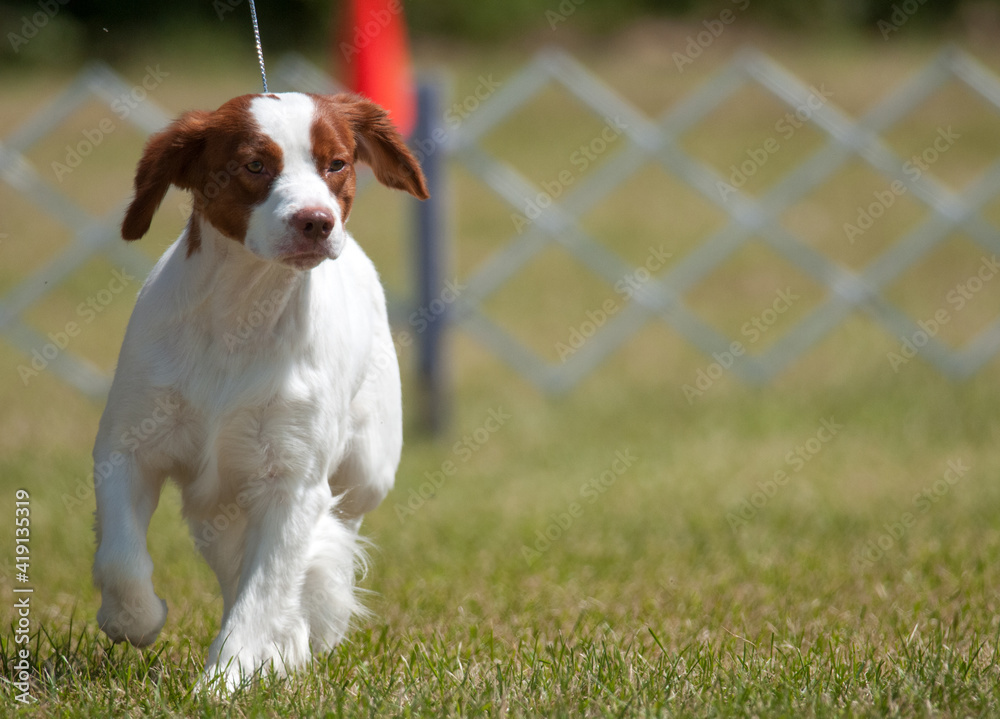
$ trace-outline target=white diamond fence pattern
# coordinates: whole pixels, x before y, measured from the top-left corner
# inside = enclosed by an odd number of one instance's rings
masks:
[[[96,100],[110,108],[123,97],[130,97],[134,89],[103,64],[93,64],[84,69],[66,90],[0,143],[0,179],[49,218],[53,219],[72,232],[71,242],[67,249],[21,280],[0,298],[0,333],[7,341],[82,392],[93,397],[102,397],[110,385],[110,378],[90,362],[68,349],[38,359],[34,355],[44,352],[52,343],[46,334],[32,327],[24,318],[31,308],[42,301],[82,265],[95,256],[103,255],[128,272],[143,277],[150,267],[149,260],[140,252],[121,241],[119,226],[125,199],[108,215],[97,217],[88,212],[44,177],[25,155],[85,105]],[[162,128],[168,121],[168,115],[147,98],[125,114],[124,121],[142,133],[149,134]]]
[[[624,142],[597,173],[587,173],[560,197],[540,209],[531,224],[460,281],[467,287],[447,313],[451,326],[466,332],[542,390],[553,393],[569,391],[651,320],[662,321],[707,355],[728,350],[733,341],[710,326],[685,304],[683,296],[746,244],[758,239],[829,292],[763,353],[744,357],[731,368],[739,378],[758,385],[771,381],[857,310],[869,315],[894,337],[913,336],[921,327],[882,294],[886,287],[958,229],[989,254],[1000,253],[998,230],[979,213],[1000,191],[1000,161],[994,161],[974,185],[957,194],[926,173],[914,178],[881,136],[947,83],[960,82],[1000,112],[1000,79],[969,55],[949,48],[856,120],[830,102],[815,103],[815,90],[765,55],[748,50],[658,118],[647,117],[565,53],[543,51],[457,126],[435,136],[435,148],[471,173],[519,213],[543,193],[512,165],[489,154],[480,140],[550,86],[561,86],[601,119],[614,118]],[[482,304],[547,247],[558,246],[612,286],[636,268],[587,233],[581,216],[652,163],[694,190],[726,215],[726,223],[673,265],[637,288],[630,302],[563,364],[548,363],[489,318]],[[87,260],[102,254],[127,271],[142,275],[150,268],[148,257],[120,241],[118,225],[126,197],[107,216],[92,216],[43,177],[25,154],[82,106],[95,99],[109,105],[133,88],[106,67],[92,64],[65,91],[0,143],[0,180],[74,233],[71,246],[0,296],[0,335],[28,356],[48,341],[45,335],[24,319],[27,312]],[[837,264],[784,227],[777,218],[856,157],[890,181],[899,182],[930,211],[922,221],[858,271]],[[763,89],[793,110],[812,102],[809,123],[824,134],[823,144],[766,191],[756,198],[732,186],[712,166],[682,150],[681,137],[747,85]],[[961,378],[972,374],[1000,350],[1000,317],[957,351],[930,337],[920,354],[948,378]],[[100,398],[110,379],[85,359],[67,350],[50,360],[50,368],[79,391]],[[295,55],[279,62],[274,80],[283,88],[328,93],[339,89],[324,73]],[[165,126],[169,115],[147,99],[124,119],[147,135]]]
[[[519,212],[544,193],[509,164],[489,155],[476,141],[553,83],[563,87],[601,118],[619,118],[627,144],[595,173],[589,173],[558,199],[539,209],[529,229],[511,241],[463,282],[469,287],[456,308],[454,321],[541,388],[556,393],[571,389],[653,318],[659,318],[707,355],[727,351],[733,343],[693,313],[684,303],[683,295],[754,238],[762,238],[771,249],[830,291],[826,299],[805,315],[763,354],[741,357],[731,370],[743,380],[757,384],[768,383],[857,310],[865,311],[894,336],[910,337],[921,330],[916,322],[882,295],[885,287],[959,228],[988,253],[1000,252],[997,229],[978,213],[1000,191],[1000,162],[994,162],[974,186],[957,195],[927,173],[915,178],[904,173],[904,163],[879,136],[947,83],[959,81],[1000,111],[1000,80],[966,53],[949,49],[856,121],[829,101],[816,102],[814,89],[758,51],[742,51],[725,69],[659,117],[651,120],[564,53],[545,52],[510,81],[467,122],[450,148],[453,157]],[[638,289],[629,303],[562,364],[546,363],[483,313],[482,303],[548,245],[556,244],[612,285],[635,268],[586,233],[579,218],[651,162],[662,167],[725,213],[729,222],[670,268]],[[779,224],[778,217],[856,156],[892,182],[899,181],[930,210],[929,217],[858,272],[831,261]],[[681,137],[726,100],[748,85],[757,85],[793,110],[809,106],[809,122],[825,134],[825,143],[759,198],[734,188],[713,167],[681,150]],[[936,338],[929,338],[920,353],[946,376],[960,379],[976,371],[1000,349],[1000,318],[955,352]]]

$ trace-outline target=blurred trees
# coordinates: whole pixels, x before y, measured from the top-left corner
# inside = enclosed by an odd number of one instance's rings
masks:
[[[696,21],[717,16],[724,8],[737,6],[757,22],[808,31],[853,30],[876,34],[878,22],[902,11],[913,18],[912,25],[936,32],[958,15],[962,5],[1000,6],[1000,0],[479,0],[403,0],[408,22],[414,36],[450,38],[474,42],[502,42],[528,34],[539,34],[558,25],[573,25],[596,36],[647,15]],[[154,3],[131,0],[0,0],[0,26],[7,41],[0,44],[0,58],[12,60],[57,54],[67,61],[77,55],[106,57],[129,52],[138,43],[157,38],[244,38],[249,26],[248,0],[172,0]],[[267,46],[272,50],[315,47],[326,40],[338,2],[327,0],[258,0],[257,5]],[[38,26],[40,20],[45,23],[47,39],[22,54],[15,37]]]

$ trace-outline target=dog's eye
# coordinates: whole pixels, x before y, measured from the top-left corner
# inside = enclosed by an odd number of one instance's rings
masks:
[[[341,160],[334,160],[329,167],[329,172],[335,173],[341,171],[346,165],[345,161]]]
[[[251,173],[258,174],[262,172],[264,168],[264,163],[258,160],[256,160],[251,162],[246,165],[246,169],[250,171]]]

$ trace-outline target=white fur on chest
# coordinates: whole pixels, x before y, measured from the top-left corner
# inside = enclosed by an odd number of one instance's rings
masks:
[[[134,451],[134,460],[156,474],[172,476],[183,489],[186,508],[193,513],[212,512],[219,503],[228,501],[249,482],[281,483],[284,478],[325,483],[344,455],[350,402],[361,386],[372,344],[372,330],[361,318],[369,317],[377,279],[370,262],[351,240],[342,257],[308,273],[253,274],[240,265],[244,249],[231,243],[205,249],[205,256],[184,257],[180,239],[150,276],[139,297],[120,362],[116,387],[136,394],[113,404],[121,409],[108,429],[112,437],[153,416],[157,425]]]

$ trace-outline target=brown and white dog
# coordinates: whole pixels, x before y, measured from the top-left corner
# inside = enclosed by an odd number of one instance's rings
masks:
[[[357,162],[367,163],[381,182],[425,200],[429,195],[419,166],[381,107],[352,95],[320,96],[293,93],[239,96],[213,112],[189,111],[149,141],[136,171],[135,194],[121,227],[125,240],[142,238],[170,185],[193,192],[194,208],[187,228],[157,263],[139,294],[124,339],[115,376],[94,449],[98,544],[93,575],[103,595],[97,622],[110,638],[142,647],[154,641],[166,621],[166,603],[155,594],[145,535],[167,476],[181,488],[184,514],[198,547],[217,576],[225,603],[221,629],[210,648],[204,678],[234,686],[261,669],[286,673],[340,642],[359,607],[354,590],[360,555],[357,532],[363,515],[377,506],[393,485],[402,445],[401,382],[382,289],[374,266],[345,229],[355,192]]]

